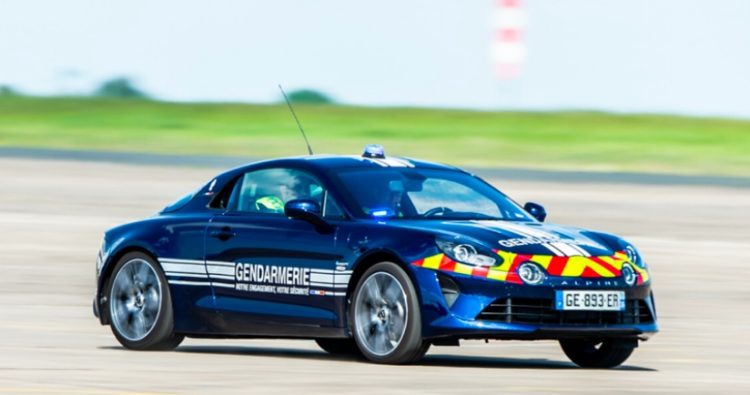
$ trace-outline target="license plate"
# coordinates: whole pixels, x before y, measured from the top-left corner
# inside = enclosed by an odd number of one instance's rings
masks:
[[[557,290],[556,297],[555,310],[574,310],[597,311],[624,311],[625,307],[625,291],[599,291],[577,290]]]

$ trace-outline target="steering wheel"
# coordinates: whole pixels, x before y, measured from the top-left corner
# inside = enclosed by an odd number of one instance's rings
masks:
[[[454,211],[450,208],[443,206],[438,206],[440,207],[435,207],[428,210],[422,215],[423,217],[444,216],[445,214],[453,212]]]

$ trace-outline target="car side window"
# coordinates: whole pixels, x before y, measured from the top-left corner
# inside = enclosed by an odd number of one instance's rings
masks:
[[[223,189],[216,194],[209,204],[209,208],[226,210],[232,202],[230,200],[233,195],[233,192],[235,188],[237,183],[237,179],[233,179],[228,182],[223,188]]]
[[[229,208],[235,211],[253,213],[283,215],[284,211],[284,206],[288,201],[296,199],[310,199],[316,201],[320,206],[325,216],[343,216],[341,209],[328,195],[316,177],[304,171],[287,168],[272,168],[248,172],[239,178],[229,201]]]

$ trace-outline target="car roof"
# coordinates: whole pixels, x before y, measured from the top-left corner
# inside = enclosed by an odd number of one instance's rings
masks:
[[[357,155],[335,155],[320,154],[314,155],[280,158],[265,160],[258,162],[249,163],[235,170],[241,169],[246,170],[255,167],[262,167],[285,166],[296,165],[300,167],[313,168],[322,172],[339,168],[369,168],[376,169],[394,167],[398,167],[462,171],[461,169],[448,165],[432,162],[399,157],[370,158]]]
[[[425,161],[396,157],[372,158],[353,155],[310,155],[305,156],[278,158],[248,163],[223,172],[217,175],[195,192],[190,202],[178,209],[197,210],[204,210],[218,190],[223,190],[229,182],[245,172],[276,167],[290,167],[310,170],[321,175],[335,169],[371,169],[375,170],[391,168],[409,168],[442,170],[466,172],[456,167]]]

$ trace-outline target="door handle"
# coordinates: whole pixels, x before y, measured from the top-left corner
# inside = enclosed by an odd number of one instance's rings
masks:
[[[236,232],[233,232],[231,228],[229,227],[224,227],[219,230],[214,230],[209,233],[210,236],[218,239],[222,241],[226,241],[236,236]]]

